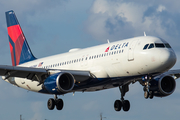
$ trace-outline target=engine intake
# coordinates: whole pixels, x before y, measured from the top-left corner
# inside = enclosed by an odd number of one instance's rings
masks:
[[[176,84],[175,80],[173,80],[175,79],[170,76],[166,76],[162,79],[161,80],[160,82],[159,80],[160,84],[159,84],[161,88],[160,90],[163,90],[161,91],[167,94],[172,94],[170,93],[174,92]]]
[[[74,80],[75,80],[72,74],[71,74],[67,72],[58,72],[60,73],[56,73],[51,75],[47,78],[45,80],[43,86],[43,88],[49,92],[49,93],[54,94],[61,94],[66,93],[70,91],[74,88]]]
[[[74,77],[69,73],[60,73],[57,78],[56,81],[57,86],[58,88],[61,92],[65,92],[65,93],[73,89],[74,85]]]
[[[154,96],[159,97],[164,97],[169,95],[173,93],[175,89],[176,85],[176,82],[172,76],[162,76],[158,78],[156,78],[149,83],[151,83],[150,90],[154,91]]]

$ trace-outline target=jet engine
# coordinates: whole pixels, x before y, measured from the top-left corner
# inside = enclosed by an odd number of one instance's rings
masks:
[[[168,75],[169,76],[164,75],[162,76],[158,76],[154,78],[152,78],[154,79],[150,81],[150,86],[149,90],[154,92],[154,96],[159,97],[164,97],[169,95],[173,93],[174,91],[176,86],[176,82],[174,78],[173,77]]]
[[[70,91],[74,88],[74,78],[72,74],[65,72],[58,72],[60,73],[56,73],[51,75],[47,78],[45,80],[43,86],[43,88],[49,92],[49,93],[54,94],[61,94],[66,93]]]

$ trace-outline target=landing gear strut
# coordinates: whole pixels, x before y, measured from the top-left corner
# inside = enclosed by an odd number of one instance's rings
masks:
[[[152,91],[150,91],[149,87],[150,89],[150,83],[148,82],[152,79],[151,78],[150,76],[145,76],[145,85],[143,89],[144,91],[144,98],[149,99],[147,98],[153,99],[154,95],[154,92]]]
[[[54,97],[54,99],[52,98],[49,99],[47,103],[47,106],[49,110],[53,110],[56,105],[56,107],[57,110],[62,110],[64,104],[62,99],[58,99],[56,94]]]
[[[120,111],[121,109],[122,107],[124,111],[129,111],[130,107],[130,102],[128,100],[124,100],[124,97],[127,91],[128,93],[129,89],[129,86],[127,85],[123,85],[125,86],[119,86],[119,89],[121,93],[121,100],[116,100],[114,103],[114,108],[116,111]]]

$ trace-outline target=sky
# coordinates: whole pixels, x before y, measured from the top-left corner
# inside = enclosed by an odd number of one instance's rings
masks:
[[[180,41],[180,11],[179,7],[180,1],[176,0],[124,0],[52,0],[54,1],[46,0],[0,0],[0,64],[5,65],[11,65],[11,60],[8,39],[5,16],[5,11],[14,10],[19,21],[33,53],[38,58],[53,55],[65,52],[72,48],[84,48],[105,43],[106,43],[108,38],[110,42],[138,36],[142,36],[144,31],[145,31],[147,35],[160,37],[166,40],[173,48],[177,56],[177,63],[172,69],[180,69],[180,49],[179,45]],[[46,104],[48,99],[53,97],[53,95],[40,94],[22,89],[5,82],[1,78],[0,83],[0,120],[19,120],[21,114],[23,119],[24,120],[100,120],[100,114],[101,112],[105,120],[145,120],[158,120],[160,119],[167,120],[171,119],[176,120],[180,117],[180,79],[177,80],[176,89],[172,95],[162,98],[144,99],[143,87],[139,83],[131,84],[130,86],[130,90],[124,98],[129,100],[131,104],[130,112],[116,112],[113,107],[115,99],[120,99],[120,93],[118,88],[95,92],[86,92],[84,93],[78,92],[74,95],[71,93],[58,97],[64,99],[64,107],[62,111],[52,110],[54,111],[49,111]]]

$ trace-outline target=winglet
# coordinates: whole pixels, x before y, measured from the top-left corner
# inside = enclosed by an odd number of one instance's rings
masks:
[[[23,63],[36,59],[32,53],[30,48],[28,44],[21,28],[19,23],[13,10],[9,11],[8,11],[4,14],[6,14],[7,30],[8,30],[9,42],[11,55],[12,63],[13,66],[16,66]]]

